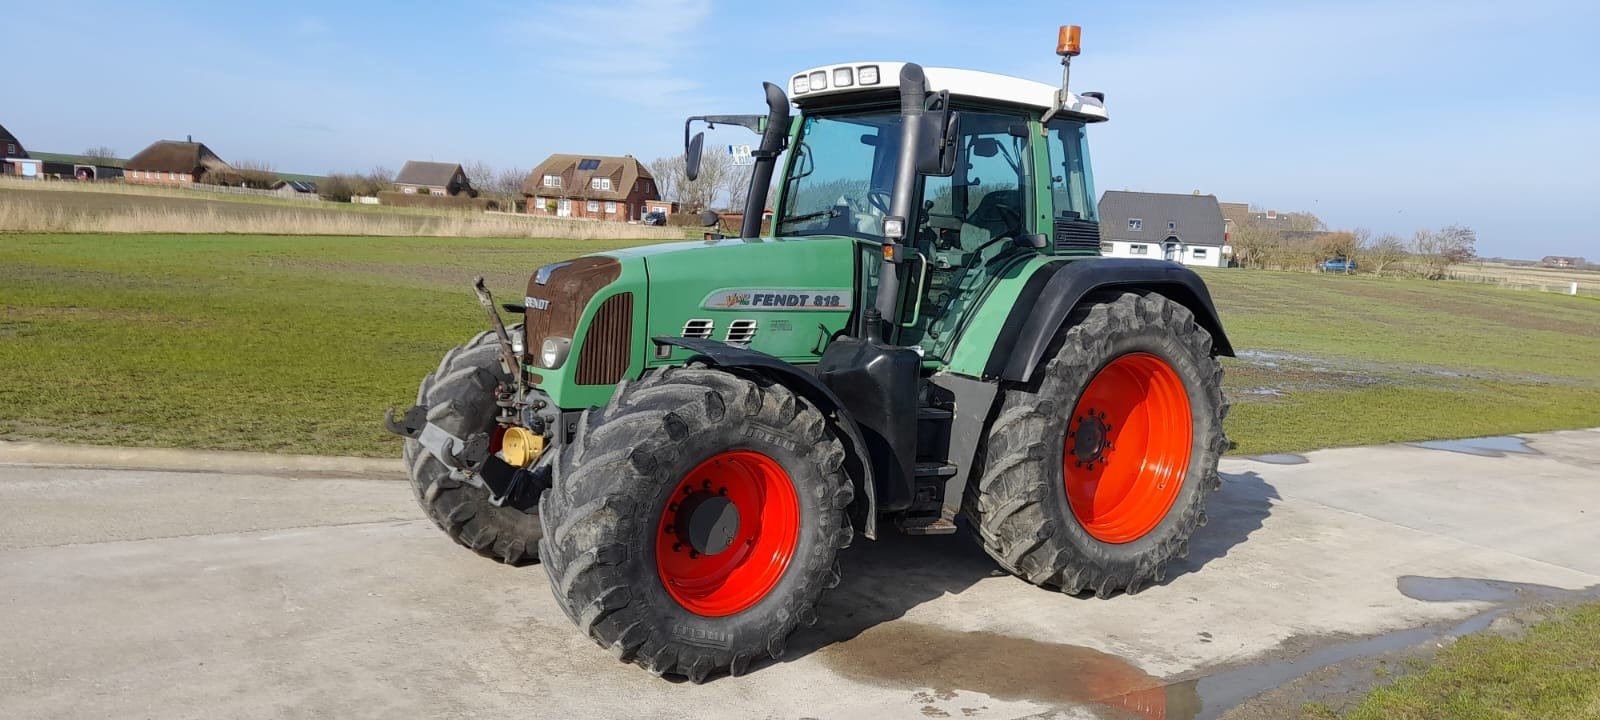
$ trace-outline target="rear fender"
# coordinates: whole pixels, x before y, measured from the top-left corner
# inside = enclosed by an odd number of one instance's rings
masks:
[[[1234,350],[1224,331],[1210,294],[1203,280],[1192,270],[1176,263],[1160,260],[1090,258],[1045,267],[1027,282],[1010,311],[999,333],[984,370],[985,377],[1018,382],[1027,382],[1069,313],[1091,293],[1106,290],[1144,290],[1157,292],[1186,307],[1194,314],[1196,323],[1208,331],[1213,339],[1212,354],[1233,357]]]
[[[765,353],[708,339],[675,337],[654,337],[655,344],[683,347],[694,354],[689,361],[701,361],[717,367],[757,373],[782,384],[799,394],[823,412],[839,431],[846,455],[845,468],[854,486],[856,499],[852,503],[852,519],[866,537],[876,540],[877,504],[872,466],[860,428],[836,394],[813,375],[802,368]]]

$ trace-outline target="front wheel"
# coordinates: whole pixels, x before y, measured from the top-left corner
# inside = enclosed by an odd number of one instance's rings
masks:
[[[1075,310],[1029,385],[1009,388],[983,447],[982,476],[964,498],[964,510],[986,551],[1008,570],[1036,584],[1057,587],[1073,595],[1090,589],[1102,597],[1120,589],[1132,593],[1164,579],[1167,562],[1186,554],[1190,536],[1205,520],[1205,496],[1219,487],[1218,459],[1227,446],[1222,425],[1227,407],[1221,392],[1221,366],[1211,354],[1212,340],[1187,308],[1159,294],[1128,292],[1102,297]]]
[[[782,655],[786,639],[799,622],[814,622],[817,597],[840,580],[834,556],[853,536],[846,514],[853,490],[843,470],[844,450],[821,413],[783,385],[705,367],[657,370],[620,387],[607,407],[585,413],[573,442],[562,446],[553,481],[539,508],[548,533],[539,547],[557,602],[582,631],[624,661],[636,662],[654,673],[681,675],[697,683],[722,670],[742,674],[752,661]]]

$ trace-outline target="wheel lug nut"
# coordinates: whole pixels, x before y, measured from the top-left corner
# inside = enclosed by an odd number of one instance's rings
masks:
[[[672,552],[677,552],[681,551],[682,547],[682,543],[675,542],[672,547]]]
[[[698,552],[694,550],[690,550],[689,555],[690,559],[696,559],[700,556]]]
[[[702,485],[702,489],[711,489],[711,482],[708,478],[707,480],[703,480]]]
[[[718,489],[718,496],[726,496],[728,493],[728,489],[725,487]]]

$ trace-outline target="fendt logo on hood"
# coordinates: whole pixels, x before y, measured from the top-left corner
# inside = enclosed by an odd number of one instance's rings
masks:
[[[754,289],[735,288],[717,290],[707,295],[701,306],[708,309],[772,310],[809,310],[848,311],[851,306],[851,295],[849,289]]]
[[[525,300],[525,307],[537,310],[548,310],[549,304],[549,300],[526,295]]]

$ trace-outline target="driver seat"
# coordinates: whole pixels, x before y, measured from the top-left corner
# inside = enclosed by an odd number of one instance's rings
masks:
[[[1019,225],[1023,212],[1021,189],[1003,189],[992,191],[984,195],[977,207],[968,214],[961,229],[961,243],[964,248],[971,248],[993,239],[1006,236],[1016,237],[1024,231]]]

